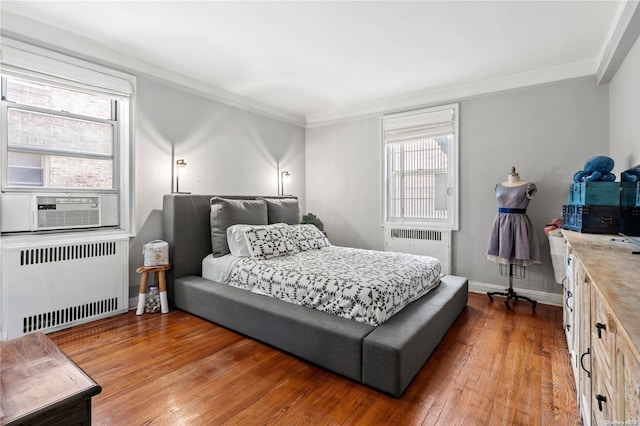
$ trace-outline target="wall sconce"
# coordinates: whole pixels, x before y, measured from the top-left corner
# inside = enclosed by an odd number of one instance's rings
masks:
[[[177,166],[176,175],[176,193],[189,193],[187,192],[180,192],[179,187],[179,182],[180,176],[183,172],[184,174],[184,169],[186,168],[187,164],[184,159],[180,159],[176,161],[176,168]]]
[[[281,180],[280,178],[281,188],[280,195],[285,195],[284,190],[284,181],[286,177],[288,179],[291,175],[288,171],[284,171],[282,172],[281,173]]]

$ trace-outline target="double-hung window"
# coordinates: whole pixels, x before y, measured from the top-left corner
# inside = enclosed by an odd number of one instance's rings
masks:
[[[403,113],[392,114],[383,116],[384,181],[384,220],[386,225],[405,225],[454,230],[458,230],[458,104],[448,105]]]
[[[107,95],[86,93],[12,77],[2,77],[2,113],[6,118],[6,148],[7,160],[5,189],[36,189],[66,191],[72,190],[117,191],[116,161],[118,124],[116,112],[118,101]]]
[[[131,229],[131,189],[130,101],[135,83],[134,77],[101,66],[9,39],[3,39],[0,74],[2,97],[0,115],[0,149],[2,205],[2,232],[34,231],[35,221],[24,219],[35,217],[34,209],[70,209],[89,200],[100,206],[100,226],[117,227],[127,230]],[[68,228],[72,220],[64,222],[62,212],[56,220],[60,220],[61,228]],[[48,229],[56,225],[47,224]]]

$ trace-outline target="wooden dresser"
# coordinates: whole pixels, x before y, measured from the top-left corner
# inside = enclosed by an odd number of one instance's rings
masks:
[[[48,337],[38,332],[12,340],[0,343],[0,379],[2,383],[0,395],[0,425],[20,424],[56,426],[91,425],[91,397],[101,393],[101,387],[97,384],[54,344]]]
[[[586,234],[563,230],[567,243],[566,250],[567,272],[563,287],[564,323],[576,385],[578,403],[585,425],[626,424],[640,424],[640,254],[632,254],[640,248],[623,240],[622,236]]]

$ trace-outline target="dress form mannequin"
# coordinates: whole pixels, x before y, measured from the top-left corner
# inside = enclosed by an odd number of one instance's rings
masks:
[[[532,304],[532,309],[535,310],[537,302],[527,297],[518,295],[513,289],[513,278],[524,278],[525,267],[540,262],[539,247],[533,226],[526,214],[526,209],[529,203],[537,189],[535,184],[521,180],[514,166],[506,181],[496,185],[496,197],[499,207],[490,236],[487,251],[487,259],[500,264],[500,275],[509,277],[509,288],[502,292],[487,292],[488,297],[492,300],[494,295],[506,296],[505,305],[507,309],[511,309],[510,300],[524,299]]]
[[[528,182],[521,180],[518,173],[516,172],[516,168],[512,166],[511,171],[511,172],[508,176],[508,177],[507,181],[503,182],[502,183],[503,186],[511,187],[523,185],[527,183],[529,183]]]

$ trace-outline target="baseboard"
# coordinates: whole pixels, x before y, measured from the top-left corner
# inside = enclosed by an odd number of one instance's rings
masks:
[[[514,287],[514,291],[518,294],[531,298],[541,304],[544,304],[556,306],[562,306],[562,293],[551,293]],[[483,293],[501,291],[499,292],[505,291],[506,287],[494,284],[485,283],[469,280],[469,291],[477,293]]]

